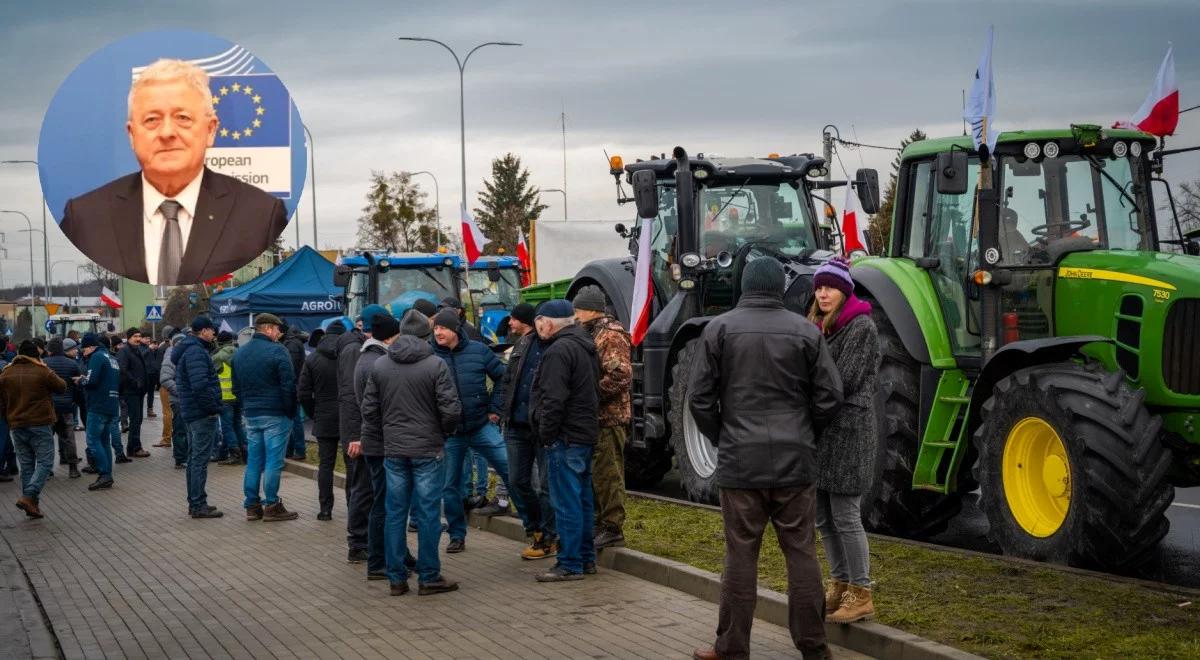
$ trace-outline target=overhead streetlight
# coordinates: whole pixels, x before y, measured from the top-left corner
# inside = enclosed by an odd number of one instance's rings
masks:
[[[567,207],[567,194],[565,190],[556,188],[545,188],[540,190],[543,192],[557,192],[562,194],[564,199],[564,221],[568,220]]]
[[[435,186],[435,214],[437,225],[437,246],[440,253],[441,243],[442,227],[440,217],[440,186],[436,177],[432,172],[424,170],[423,171],[411,172],[409,176],[414,176],[420,174],[425,174],[429,176],[433,179]]]
[[[49,252],[47,226],[46,203],[43,190],[42,197],[42,223],[43,245],[44,260],[46,264],[45,276],[48,283],[50,278],[49,269]],[[40,168],[39,163],[35,160],[1,160],[0,165],[9,164],[30,164]]]
[[[75,263],[74,260],[59,260],[51,263],[49,270],[52,278],[53,267],[59,264],[66,263]]]
[[[30,275],[31,279],[30,286],[30,294],[29,309],[31,325],[31,336],[35,333],[32,326],[33,318],[33,310],[35,298],[34,283],[34,256],[32,238],[33,229],[32,224],[29,218],[25,213],[18,211],[0,209],[0,213],[14,214],[22,216],[28,224],[28,230],[20,230],[29,232],[30,264]]]

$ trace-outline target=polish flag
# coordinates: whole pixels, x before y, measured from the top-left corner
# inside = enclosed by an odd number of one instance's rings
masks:
[[[527,244],[523,232],[519,230],[519,237],[516,249],[517,256],[521,271],[520,277],[521,287],[530,285],[531,266],[531,262]]]
[[[1137,129],[1161,137],[1172,135],[1178,123],[1179,113],[1179,91],[1176,79],[1173,51],[1173,46],[1169,45],[1168,50],[1158,71],[1153,87],[1142,105],[1131,119],[1117,122],[1113,127]]]
[[[843,237],[842,253],[848,258],[856,252],[869,253],[865,231],[867,223],[867,219],[860,206],[857,194],[853,186],[848,183],[846,187],[846,198],[843,209],[841,226]]]
[[[116,293],[106,287],[103,287],[101,292],[100,299],[103,303],[114,309],[119,309],[123,306],[120,299]]]
[[[203,281],[207,285],[214,285],[223,282],[228,281],[233,279],[233,273],[228,273],[228,274],[217,276],[213,278]]]
[[[473,217],[469,214],[465,205],[461,207],[462,214],[461,227],[463,239],[465,254],[468,264],[473,264],[478,258],[482,252],[482,250],[490,241],[482,232],[475,221]]]
[[[651,256],[651,245],[653,218],[642,218],[638,240],[639,245],[635,271],[630,328],[632,345],[639,345],[644,338],[649,325],[653,295],[653,283],[650,276]]]

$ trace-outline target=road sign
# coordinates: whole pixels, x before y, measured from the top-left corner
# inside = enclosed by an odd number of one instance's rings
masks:
[[[163,317],[163,311],[161,306],[155,305],[146,305],[145,320],[152,322],[162,321]]]
[[[58,313],[61,307],[61,304],[51,303],[47,303],[43,305],[45,309],[49,315],[54,315]]]
[[[53,331],[54,321],[49,319],[47,319],[44,324],[45,329],[49,333]]]

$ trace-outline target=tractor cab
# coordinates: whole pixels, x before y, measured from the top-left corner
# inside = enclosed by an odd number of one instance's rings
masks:
[[[521,267],[518,257],[502,256],[480,256],[471,266],[465,277],[474,308],[479,330],[485,337],[494,342],[499,342],[498,332],[502,332],[502,323],[509,315],[511,311],[520,301],[521,277]]]
[[[379,304],[388,306],[397,318],[411,307],[418,298],[425,298],[438,305],[444,297],[459,298],[461,289],[460,256],[447,254],[401,253],[396,254],[364,252],[359,255],[343,257],[335,268],[334,284],[343,288],[343,313],[351,319],[357,319],[367,304]]]

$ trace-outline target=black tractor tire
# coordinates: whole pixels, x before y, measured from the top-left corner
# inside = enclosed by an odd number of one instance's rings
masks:
[[[878,376],[875,409],[877,416],[877,436],[873,484],[862,496],[862,515],[865,526],[876,533],[912,538],[923,538],[935,535],[945,530],[950,520],[960,512],[962,504],[961,493],[974,489],[974,483],[959,483],[956,492],[944,495],[936,492],[912,489],[912,481],[920,443],[918,435],[920,407],[919,365],[906,351],[893,325],[883,312],[881,306],[873,302],[872,317],[876,324],[880,345],[881,363]],[[968,471],[960,470],[960,476]]]
[[[1007,555],[1132,574],[1151,557],[1170,526],[1165,514],[1175,495],[1167,477],[1174,455],[1159,439],[1163,420],[1146,410],[1144,390],[1129,386],[1122,371],[1107,372],[1097,363],[1062,362],[1020,369],[997,383],[982,409],[982,421],[973,438],[980,455],[975,471],[981,489],[980,506],[989,521],[989,536]],[[1021,419],[1038,417],[1055,429],[1066,448],[1070,479],[1070,498],[1065,519],[1055,532],[1041,539],[1025,531],[1014,517],[1003,482],[1003,455],[1013,426]]]
[[[627,444],[624,451],[625,467],[625,484],[627,489],[638,490],[650,489],[656,486],[670,470],[672,466],[671,453],[666,447],[635,448]]]
[[[675,364],[671,367],[672,383],[669,389],[669,419],[671,430],[671,444],[675,455],[681,483],[689,500],[707,504],[718,504],[718,490],[715,470],[710,474],[702,474],[693,463],[688,451],[685,434],[685,419],[688,396],[686,391],[693,357],[699,345],[699,338],[688,341],[676,355]]]

